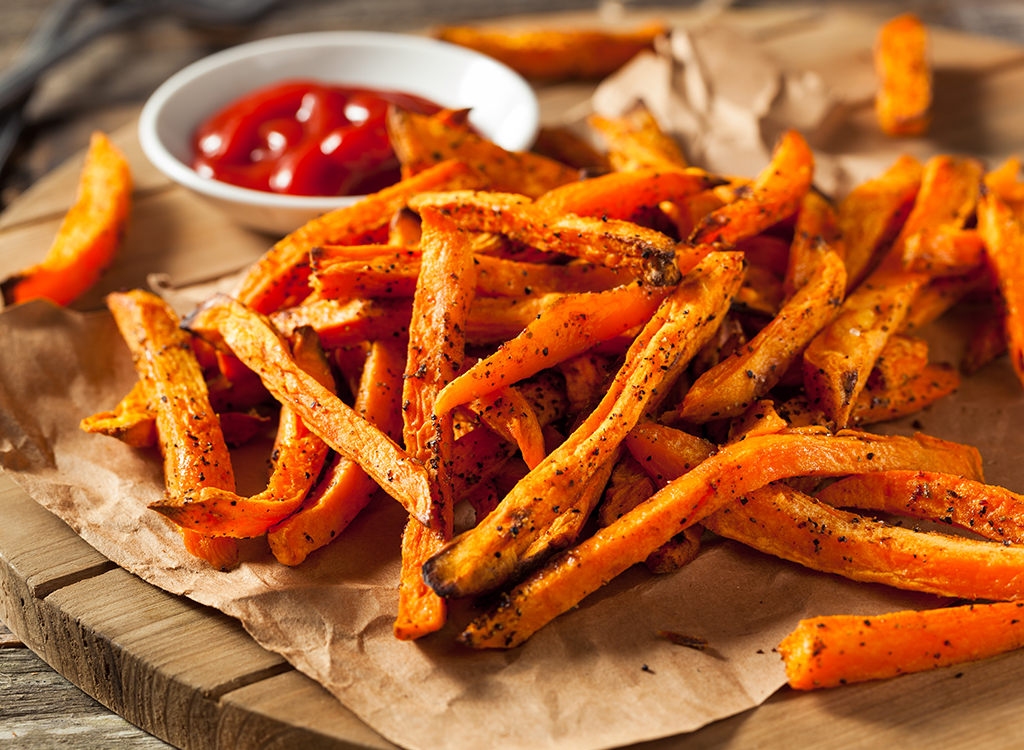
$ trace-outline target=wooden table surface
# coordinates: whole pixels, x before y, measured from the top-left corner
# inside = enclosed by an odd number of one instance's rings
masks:
[[[147,95],[171,73],[216,49],[257,38],[304,30],[364,28],[398,30],[420,29],[436,21],[457,21],[510,12],[594,7],[594,2],[507,0],[499,4],[484,0],[388,0],[323,2],[305,1],[282,3],[264,18],[246,26],[212,29],[197,27],[166,18],[154,18],[130,30],[109,35],[52,71],[36,90],[27,110],[30,122],[11,165],[0,176],[0,209],[8,205],[31,185],[85,146],[89,132],[96,128],[111,132],[134,120]],[[5,625],[0,622],[0,745],[22,748],[80,747],[97,748],[169,748],[168,744],[134,727],[68,682],[19,641]],[[999,35],[1024,44],[1024,8],[1014,1],[936,2],[887,3],[892,9],[909,8],[919,12],[929,22],[980,33]],[[0,69],[12,60],[47,5],[37,0],[0,0]],[[725,721],[700,747],[713,747],[742,731],[743,716]],[[999,707],[991,707],[974,718],[995,721],[1008,718]],[[784,693],[771,699],[766,710],[777,710],[790,700]],[[975,676],[983,685],[984,669]],[[883,694],[895,700],[895,690]]]

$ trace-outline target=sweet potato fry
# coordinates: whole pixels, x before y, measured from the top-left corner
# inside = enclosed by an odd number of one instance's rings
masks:
[[[612,169],[607,156],[600,152],[586,139],[569,127],[549,126],[541,125],[531,150],[536,153],[582,171],[597,174],[602,174]]]
[[[817,253],[821,258],[813,275],[770,323],[749,342],[699,378],[688,391],[679,409],[679,418],[685,421],[703,423],[713,419],[737,416],[774,387],[814,336],[833,319],[841,303],[846,281],[845,266],[838,254],[824,246]]]
[[[157,431],[156,426],[157,410],[152,401],[152,387],[144,380],[139,380],[130,391],[115,407],[113,411],[98,412],[81,420],[80,427],[84,432],[102,434],[118,439],[131,447],[141,448],[154,447],[157,443]]]
[[[835,507],[886,512],[916,518],[936,520],[963,529],[972,531],[989,539],[1017,544],[1024,543],[1024,497],[1007,489],[943,472],[908,471],[855,475],[838,480],[815,494],[818,499]]]
[[[188,334],[179,328],[179,320],[168,304],[154,294],[140,290],[108,295],[107,304],[132,354],[140,379],[152,386],[152,397],[157,409],[157,431],[164,464],[166,496],[171,502],[185,503],[196,497],[205,486],[234,491],[234,474],[229,453],[217,418],[212,409],[200,367],[190,346]],[[237,565],[238,545],[233,539],[211,538],[188,529],[180,529],[186,549],[222,571]]]
[[[889,338],[876,361],[868,380],[868,387],[882,390],[896,388],[903,385],[923,372],[928,363],[929,349],[928,343],[924,339],[898,334]]]
[[[642,212],[658,206],[663,201],[683,202],[696,193],[727,183],[724,179],[695,168],[664,169],[644,168],[626,172],[616,172],[563,185],[548,192],[538,198],[534,205],[552,214],[572,213],[580,216],[635,221]]]
[[[929,465],[980,479],[980,457],[975,449],[919,435],[914,438],[877,436],[849,431],[831,435],[825,432],[810,434],[776,434],[750,438],[724,447],[670,484],[644,503],[574,547],[558,555],[501,598],[497,606],[471,623],[459,638],[473,648],[512,648],[555,617],[566,611],[687,527],[769,482],[792,476],[833,476],[870,470],[880,471]]]
[[[901,385],[889,388],[865,388],[859,395],[850,416],[850,424],[862,426],[900,418],[917,412],[957,390],[960,384],[960,376],[952,366],[943,363],[927,364],[919,375]]]
[[[844,260],[847,266],[848,290],[857,286],[872,269],[879,253],[896,236],[908,216],[919,189],[924,167],[914,158],[904,155],[899,158],[886,172],[855,187],[839,204],[837,218],[840,231],[844,239],[845,253]]]
[[[466,596],[489,591],[521,572],[520,558],[537,533],[541,533],[565,508],[573,506],[574,487],[585,485],[599,467],[611,458],[628,432],[660,398],[718,324],[738,286],[743,262],[737,253],[716,253],[702,266],[688,276],[661,305],[638,336],[607,394],[573,434],[512,490],[494,512],[475,528],[460,535],[424,565],[424,580],[442,596]]]
[[[1024,547],[902,528],[834,508],[778,482],[747,494],[744,503],[725,507],[702,520],[710,530],[759,550],[819,571],[840,575],[858,581],[880,583],[901,589],[969,599],[1007,600],[1024,597],[1024,585],[1019,574],[1024,558]]]
[[[999,602],[987,604],[971,604],[934,610],[897,612],[878,616],[838,615],[803,620],[777,647],[786,664],[786,674],[791,687],[801,690],[833,687],[870,680],[881,679],[984,659],[1024,646],[1024,602]]]
[[[875,48],[875,68],[879,83],[875,106],[877,119],[883,132],[893,136],[918,136],[927,132],[931,118],[932,85],[930,64],[928,58],[928,35],[926,27],[916,15],[907,13],[890,20],[880,28]]]
[[[119,150],[111,144],[103,133],[97,131],[92,134],[84,165],[81,171],[75,203],[65,216],[53,242],[42,261],[15,274],[0,285],[5,304],[15,304],[38,298],[48,299],[59,305],[70,304],[93,285],[114,260],[127,225],[131,206],[132,180],[129,165]]]
[[[317,333],[325,349],[336,349],[357,344],[369,340],[389,339],[405,341],[411,316],[412,305],[410,299],[386,300],[374,300],[354,299],[344,302],[333,300],[320,300],[273,313],[270,318],[275,328],[288,338],[302,326],[312,327]],[[189,327],[205,337],[218,335],[196,320],[197,327]]]
[[[814,163],[810,147],[799,133],[791,130],[781,136],[774,149],[771,161],[750,185],[740,188],[738,199],[713,211],[702,219],[688,239],[690,245],[713,244],[732,246],[741,240],[757,234],[772,225],[795,214],[811,185]]]
[[[530,246],[552,253],[562,253],[610,267],[626,267],[637,271],[650,284],[656,286],[672,285],[678,281],[681,274],[675,260],[675,242],[667,235],[626,221],[552,213],[521,195],[492,192],[455,191],[444,193],[421,194],[410,203],[417,210],[429,206],[445,211],[465,229],[502,234]]]
[[[455,26],[442,27],[436,31],[436,36],[445,41],[479,51],[502,62],[528,79],[548,82],[581,79],[601,79],[616,71],[641,51],[653,48],[654,39],[666,33],[665,24],[652,23],[630,32],[599,30],[567,30],[551,29],[515,31]]]
[[[976,230],[941,226],[924,228],[907,238],[904,247],[903,266],[909,270],[927,273],[931,277],[964,275],[974,270],[984,262],[984,245],[980,236]]]
[[[468,164],[454,159],[436,164],[432,168],[384,189],[351,206],[337,209],[309,222],[281,240],[250,267],[233,295],[243,304],[257,312],[267,314],[297,304],[309,294],[309,252],[314,247],[326,244],[358,245],[383,239],[393,215],[406,204],[411,196],[426,190],[480,189],[486,186],[486,180]]]
[[[786,299],[791,298],[808,280],[813,274],[821,257],[818,247],[823,244],[837,253],[841,259],[844,255],[844,243],[838,227],[836,212],[830,201],[815,190],[811,189],[805,195],[796,216],[793,240],[789,250],[783,283]]]
[[[435,405],[438,394],[461,367],[465,348],[464,330],[475,288],[472,245],[467,234],[441,211],[425,209],[420,212],[423,223],[422,266],[415,293],[407,361],[402,392],[403,436],[406,449],[427,468],[431,495],[430,512],[426,519],[410,517],[403,535],[398,613],[394,626],[395,636],[402,640],[415,639],[443,627],[446,615],[445,602],[425,584],[421,572],[423,562],[450,540],[453,532],[453,419],[450,413],[437,413]]]
[[[256,495],[246,498],[224,488],[205,487],[187,503],[162,502],[150,504],[150,508],[166,516],[180,526],[211,536],[246,538],[261,536],[272,526],[289,516],[298,509],[320,474],[329,451],[327,444],[311,431],[288,405],[282,405],[271,461],[272,471],[266,490]],[[296,364],[333,393],[335,389],[333,375],[313,329],[305,328],[298,331],[291,349]]]
[[[523,395],[514,386],[507,386],[499,390],[493,391],[478,398],[471,405],[472,409],[488,427],[519,447],[524,461],[532,469],[542,460],[546,454],[540,421],[536,412]]]
[[[653,289],[637,282],[602,292],[569,295],[562,297],[541,313],[517,336],[501,345],[494,354],[479,361],[442,389],[436,400],[435,409],[440,413],[511,384],[589,350],[597,343],[625,332],[649,319],[666,296],[667,290]]]
[[[427,518],[430,512],[431,498],[426,468],[295,363],[282,336],[266,318],[224,295],[216,295],[204,304],[216,310],[217,329],[228,347],[258,375],[275,398],[292,409],[309,429],[336,451],[347,456],[363,467],[385,491],[401,503],[412,516]]]
[[[979,233],[983,239],[988,260],[996,278],[1003,303],[1004,315],[1004,326],[1011,363],[1020,381],[1024,384],[1024,277],[1022,273],[1022,259],[1024,255],[1024,230],[1005,202],[989,190],[980,200],[977,213]]]
[[[300,564],[310,553],[336,539],[367,504],[380,487],[356,462],[338,454],[326,470],[323,478],[308,496],[299,510],[270,529],[267,536],[271,550],[279,562],[292,566]],[[390,342],[377,341],[371,345],[361,376],[353,409],[391,438],[398,439],[401,431],[400,392],[407,349]]]
[[[615,170],[623,172],[647,168],[662,169],[687,166],[686,158],[676,141],[670,136],[665,134],[643,102],[639,102],[620,117],[605,117],[595,114],[590,115],[587,120],[589,127],[600,135],[605,142],[610,163]]]
[[[500,192],[518,193],[535,198],[553,188],[577,180],[579,171],[535,153],[510,152],[476,134],[465,124],[454,124],[441,116],[422,115],[392,106],[387,119],[388,134],[406,177],[418,174],[445,160],[458,159],[472,165],[484,175],[490,188]]]

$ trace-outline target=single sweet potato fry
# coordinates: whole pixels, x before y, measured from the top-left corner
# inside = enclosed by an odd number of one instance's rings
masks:
[[[805,195],[796,216],[793,239],[788,253],[783,285],[786,299],[790,298],[809,281],[822,257],[817,247],[824,245],[836,252],[841,259],[845,255],[845,245],[839,229],[836,211],[830,201],[815,190],[811,189]]]
[[[542,125],[538,130],[537,136],[531,149],[534,152],[586,173],[601,174],[612,170],[607,155],[598,151],[587,139],[568,126],[548,126]]]
[[[501,192],[519,193],[535,198],[553,188],[576,180],[579,176],[578,170],[535,153],[510,152],[474,133],[468,125],[455,123],[441,114],[436,116],[422,115],[393,106],[389,111],[387,125],[389,137],[402,166],[403,175],[407,177],[418,174],[445,160],[460,159],[485,176],[489,188]],[[425,189],[445,190],[440,187]]]
[[[457,26],[446,26],[436,30],[435,35],[442,40],[472,49],[499,60],[528,79],[548,82],[581,79],[601,79],[616,71],[641,51],[653,48],[654,39],[666,33],[666,25],[659,23],[651,23],[633,31],[539,29],[514,31]]]
[[[667,290],[651,288],[636,282],[603,292],[565,295],[542,312],[517,336],[501,345],[494,354],[479,361],[446,386],[437,397],[435,408],[441,413],[523,379],[591,349],[596,343],[612,338],[646,322],[667,295]]]
[[[848,420],[854,425],[861,426],[901,418],[917,412],[957,390],[960,384],[960,376],[954,367],[944,363],[933,363],[927,365],[917,376],[900,385],[888,388],[878,388],[866,387],[858,396]]]
[[[321,300],[285,309],[272,314],[270,319],[275,328],[288,338],[302,326],[312,327],[317,333],[325,349],[337,349],[370,340],[388,339],[405,342],[412,311],[411,299],[383,300],[352,299],[347,301]],[[195,328],[190,322],[190,329],[205,337],[217,335],[216,331],[201,323]]]
[[[890,20],[880,28],[875,47],[875,68],[879,83],[875,106],[878,121],[883,133],[894,136],[918,136],[927,132],[931,120],[932,86],[930,64],[928,58],[928,35],[926,27],[916,15],[908,12]]]
[[[873,268],[879,254],[898,233],[909,213],[919,190],[923,169],[922,165],[914,158],[905,155],[898,158],[886,172],[855,187],[839,204],[837,221],[844,240],[845,252],[844,260],[847,266],[848,290],[855,288]]]
[[[410,205],[415,209],[430,206],[445,211],[466,230],[503,234],[519,242],[548,252],[565,254],[610,267],[624,267],[635,271],[654,287],[678,283],[681,273],[675,259],[676,243],[672,238],[660,232],[623,220],[577,216],[573,214],[552,213],[523,195],[473,191],[453,191],[445,193],[427,193],[414,198]]]
[[[592,113],[587,120],[589,127],[601,136],[607,148],[609,161],[615,170],[622,172],[648,168],[661,169],[687,167],[687,160],[677,142],[663,131],[643,102],[638,102],[620,117],[605,117]]]
[[[780,482],[748,493],[741,504],[727,506],[702,520],[708,529],[762,551],[815,570],[840,575],[853,580],[885,584],[896,588],[970,599],[1008,600],[1024,597],[1024,583],[1019,573],[1024,559],[1024,547],[900,527],[834,508]]]
[[[204,486],[234,491],[235,485],[230,456],[217,418],[210,404],[201,369],[190,346],[189,335],[180,328],[177,316],[163,300],[150,292],[134,290],[108,295],[107,304],[131,352],[140,378],[153,388],[152,394],[157,410],[157,430],[164,467],[166,496],[171,502],[186,503],[197,497]],[[209,537],[189,529],[180,529],[187,551],[223,571],[237,565],[238,545],[233,539]]]
[[[119,150],[113,146],[103,133],[96,131],[92,135],[80,177],[75,203],[65,216],[53,243],[40,263],[20,271],[0,285],[4,303],[13,304],[37,298],[48,299],[59,305],[70,304],[93,285],[114,260],[127,225],[131,206],[132,180],[129,165]]]
[[[903,265],[909,270],[923,272],[932,277],[964,275],[978,268],[984,261],[984,245],[977,230],[941,226],[925,228],[908,237],[904,245]]]
[[[986,604],[971,604],[934,610],[897,612],[878,616],[837,615],[804,620],[776,647],[786,663],[786,674],[791,687],[801,690],[832,687],[870,680],[883,679],[987,658],[1022,647],[1024,641],[1024,602],[999,602]]]
[[[975,449],[920,435],[910,438],[845,431],[834,435],[822,431],[815,433],[782,433],[750,438],[726,446],[672,482],[648,500],[583,542],[553,558],[503,597],[497,606],[472,622],[462,634],[461,641],[474,648],[514,648],[556,616],[568,610],[630,566],[642,560],[682,530],[758,488],[782,478],[807,475],[833,476],[869,470],[880,471],[928,465],[980,479],[980,457]]]
[[[733,246],[741,240],[755,235],[796,213],[810,187],[814,168],[813,154],[805,139],[794,129],[783,134],[775,146],[771,161],[750,185],[738,188],[738,199],[711,212],[700,221],[688,240],[690,245],[713,244]]]
[[[988,259],[997,281],[1004,308],[1004,326],[1011,363],[1020,381],[1024,384],[1024,277],[1022,273],[1024,254],[1024,230],[1005,202],[989,190],[978,202],[978,230],[984,242]]]
[[[425,519],[410,517],[403,535],[398,613],[394,626],[394,635],[401,640],[415,639],[442,628],[446,617],[445,603],[424,581],[421,571],[424,561],[450,540],[453,532],[453,418],[451,413],[437,413],[435,406],[438,394],[461,367],[465,351],[464,331],[475,287],[472,244],[468,235],[441,211],[426,208],[422,212],[422,266],[415,293],[402,395],[403,439],[407,450],[427,468],[431,498],[429,513]]]
[[[683,202],[695,194],[726,183],[724,179],[695,168],[682,168],[666,169],[645,168],[626,172],[616,172],[563,185],[548,192],[538,198],[534,205],[553,214],[572,213],[581,216],[635,221],[642,212],[658,206],[662,201]]]
[[[908,470],[855,475],[838,480],[815,493],[817,498],[835,507],[886,512],[910,517],[935,520],[968,530],[990,539],[1018,544],[1024,543],[1024,497],[1007,489],[944,472],[929,472]]]
[[[81,419],[80,428],[85,432],[103,434],[117,439],[133,447],[144,448],[155,446],[158,439],[156,425],[157,410],[152,398],[152,387],[144,380],[138,380],[130,391],[115,407],[113,411],[100,412]]]

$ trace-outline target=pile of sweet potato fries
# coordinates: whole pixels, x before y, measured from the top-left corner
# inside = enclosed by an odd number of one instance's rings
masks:
[[[929,360],[928,345],[914,334],[965,297],[992,307],[987,329],[968,346],[972,370],[1006,351],[1024,382],[1023,189],[1016,160],[990,172],[977,159],[945,155],[921,163],[906,156],[836,204],[813,189],[813,153],[798,132],[785,132],[764,171],[750,179],[716,175],[691,167],[641,107],[619,119],[591,118],[597,150],[564,134],[545,141],[547,155],[507,152],[474,134],[461,111],[428,116],[393,110],[388,127],[404,169],[404,180],[350,207],[324,215],[284,238],[251,267],[233,295],[212,297],[181,322],[161,299],[144,290],[111,294],[108,305],[134,357],[140,382],[113,411],[89,417],[82,426],[140,446],[158,444],[165,458],[166,497],[152,507],[179,526],[187,549],[223,570],[238,564],[237,539],[264,536],[279,562],[293,566],[327,543],[345,544],[343,530],[380,489],[407,509],[395,636],[416,639],[443,626],[447,600],[500,592],[497,603],[469,624],[460,638],[471,647],[511,648],[637,562],[665,574],[695,558],[705,530],[823,572],[971,601],[997,602],[882,618],[806,623],[781,646],[794,687],[816,687],[945,664],[1021,646],[1017,599],[1024,598],[1024,499],[985,482],[977,449],[927,436],[882,436],[863,430],[867,425],[914,413],[958,388],[959,370]],[[229,447],[263,431],[271,417],[278,425],[267,488],[251,498],[236,494]],[[873,511],[935,519],[974,533],[968,536],[913,532],[872,519]],[[471,503],[477,522],[454,534],[453,507]],[[914,625],[938,636],[895,641]]]

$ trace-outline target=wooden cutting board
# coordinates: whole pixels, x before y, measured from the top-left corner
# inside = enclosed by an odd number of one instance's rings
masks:
[[[17,487],[9,476],[0,476],[0,617],[31,648],[67,678],[129,721],[181,748],[393,748],[318,685],[293,669],[279,656],[260,648],[236,621],[216,611],[159,590],[110,563]],[[1024,742],[1024,726],[1018,721],[1024,702],[1016,677],[1024,672],[1024,652],[983,662],[885,682],[804,695],[784,688],[762,706],[692,733],[647,744],[647,749],[861,747],[1000,748]],[[170,183],[147,164],[131,126],[113,135],[132,163],[137,187],[131,230],[119,261],[98,287],[74,306],[81,309],[98,309],[107,290],[144,284],[148,273],[166,273],[179,285],[215,278],[248,264],[268,247],[270,239],[236,227],[211,208]],[[963,113],[930,148],[971,152],[995,161],[1018,150],[1024,153],[1024,49],[1001,43],[936,30],[933,38],[938,80],[947,82],[946,104]],[[736,21],[758,35],[783,59],[812,70],[820,60],[853,59],[869,51],[879,17],[859,11],[788,9],[733,14]],[[73,197],[80,160],[73,160],[38,184],[0,217],[0,278],[42,257]],[[587,99],[587,86],[546,87],[539,92],[545,112],[562,111]],[[856,66],[831,65],[830,81],[851,91],[870,92],[870,82],[856,76]],[[852,137],[870,130],[870,111],[855,116]],[[580,23],[581,16],[560,16],[559,23]],[[686,23],[695,16],[673,12]]]

